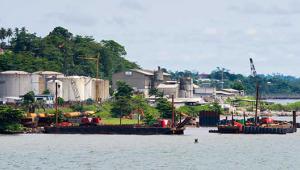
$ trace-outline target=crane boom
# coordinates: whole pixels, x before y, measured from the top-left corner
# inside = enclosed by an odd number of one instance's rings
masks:
[[[255,69],[254,62],[253,64],[253,60],[251,57],[250,60],[251,73],[253,77],[256,77],[257,73]]]

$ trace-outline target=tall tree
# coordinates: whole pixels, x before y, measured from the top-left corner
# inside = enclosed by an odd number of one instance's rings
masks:
[[[13,34],[12,29],[10,28],[8,28],[6,34],[8,38],[8,44],[10,44],[10,39]]]
[[[6,33],[6,29],[2,27],[0,30],[0,36],[1,44],[1,48],[4,48],[5,44],[4,42],[3,42],[7,35]]]

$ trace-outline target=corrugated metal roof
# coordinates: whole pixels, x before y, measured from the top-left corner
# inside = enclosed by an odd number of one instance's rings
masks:
[[[28,72],[22,71],[11,70],[7,71],[1,72],[1,74],[30,74]]]
[[[232,95],[233,95],[235,94],[223,91],[216,91],[217,94]]]
[[[39,71],[31,73],[34,74],[38,74],[51,75],[61,74],[63,73],[52,71]]]
[[[222,91],[233,93],[238,93],[240,91],[233,89],[222,89]]]
[[[203,98],[174,98],[174,103],[181,103],[192,102],[201,104],[206,103]],[[168,101],[170,101],[173,99],[168,99]]]
[[[145,75],[153,76],[154,75],[154,71],[153,70],[141,69],[129,69],[132,71],[138,72]],[[163,75],[167,76],[171,76],[169,75],[171,74],[163,72]]]
[[[178,86],[178,84],[162,84],[164,83],[160,84],[157,86],[158,89],[163,88],[177,88]]]

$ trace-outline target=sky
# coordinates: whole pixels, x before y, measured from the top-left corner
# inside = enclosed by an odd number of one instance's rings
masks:
[[[40,36],[45,36],[56,26],[64,27],[74,34],[93,36],[97,41],[106,40],[114,40],[126,47],[127,54],[126,58],[137,63],[144,68],[153,69],[159,66],[172,70],[186,70],[197,71],[201,73],[209,73],[217,67],[224,67],[235,73],[250,74],[249,56],[253,58],[258,73],[268,74],[277,73],[296,76],[300,77],[300,21],[300,1],[294,0],[192,0],[75,0],[0,0],[1,13],[0,18],[0,27],[25,27],[31,32],[35,32]]]

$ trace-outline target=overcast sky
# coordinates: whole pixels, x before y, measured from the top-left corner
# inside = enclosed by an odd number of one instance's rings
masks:
[[[153,69],[159,65],[170,70],[193,70],[207,73],[219,66],[227,68],[233,72],[248,75],[250,72],[249,57],[253,57],[258,73],[279,73],[300,76],[300,2],[296,0],[176,0],[109,0],[105,1],[95,0],[45,0],[0,0],[1,13],[0,18],[0,27],[20,27],[25,26],[28,30],[43,36],[47,34],[56,26],[63,26],[74,34],[91,35],[98,41],[112,39],[124,45],[128,54],[125,58],[136,62],[144,68]]]

